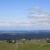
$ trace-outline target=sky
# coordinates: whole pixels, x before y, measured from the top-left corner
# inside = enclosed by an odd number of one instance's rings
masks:
[[[0,0],[0,30],[50,30],[50,0]]]

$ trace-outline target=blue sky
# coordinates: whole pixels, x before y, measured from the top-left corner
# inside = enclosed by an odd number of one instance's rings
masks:
[[[50,30],[50,0],[0,0],[0,30]]]

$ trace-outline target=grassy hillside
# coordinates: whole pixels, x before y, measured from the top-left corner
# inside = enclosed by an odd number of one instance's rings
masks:
[[[43,40],[44,41],[40,40],[41,41],[37,40],[31,40],[33,41],[26,40],[22,41],[24,40],[21,40],[16,43],[15,44],[9,43],[5,41],[0,41],[0,50],[50,50],[50,43],[47,43]]]
[[[0,41],[0,50],[14,50],[16,46],[14,45],[16,44],[10,44],[4,41]]]

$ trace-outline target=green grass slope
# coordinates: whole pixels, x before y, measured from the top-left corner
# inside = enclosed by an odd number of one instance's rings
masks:
[[[2,41],[1,43],[0,41],[0,50],[15,50],[16,45],[14,44],[10,44],[6,42]]]
[[[25,41],[23,44],[23,41],[20,41],[14,44],[6,42],[7,41],[0,41],[0,50],[50,50],[50,43],[43,43],[43,42],[42,40],[39,44],[36,40],[36,42],[29,41]]]

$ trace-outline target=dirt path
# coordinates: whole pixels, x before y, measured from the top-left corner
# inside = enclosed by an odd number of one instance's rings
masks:
[[[42,46],[47,45],[47,43],[45,44],[40,44],[42,45],[37,48],[39,48],[44,47]]]
[[[15,50],[19,49],[18,48],[18,43],[14,44],[16,45]]]

